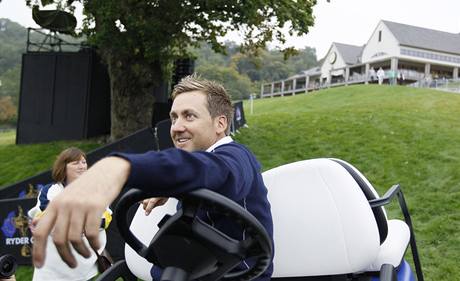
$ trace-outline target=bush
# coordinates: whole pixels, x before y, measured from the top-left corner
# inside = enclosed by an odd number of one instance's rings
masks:
[[[12,99],[9,95],[5,97],[0,97],[0,124],[15,124],[17,119],[17,110],[16,106],[14,106]]]

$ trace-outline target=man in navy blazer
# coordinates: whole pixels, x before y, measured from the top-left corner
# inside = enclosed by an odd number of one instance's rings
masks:
[[[273,226],[270,207],[267,197],[267,191],[260,173],[260,165],[253,154],[244,146],[233,141],[229,134],[233,111],[231,101],[223,86],[215,82],[198,78],[192,75],[184,78],[175,86],[172,94],[173,102],[170,114],[172,123],[170,133],[175,147],[159,152],[153,151],[141,154],[116,153],[99,161],[84,174],[66,188],[61,195],[50,203],[45,214],[39,222],[34,232],[33,263],[38,267],[44,265],[46,238],[53,229],[53,240],[63,260],[71,267],[76,267],[76,261],[70,250],[71,246],[82,256],[89,257],[91,252],[81,239],[83,231],[93,248],[99,248],[98,231],[100,216],[105,209],[117,196],[124,186],[148,190],[155,198],[144,200],[144,208],[148,214],[154,206],[163,204],[167,197],[189,192],[201,188],[207,188],[217,192],[235,201],[255,216],[265,228],[270,236],[273,237]],[[219,216],[208,214],[204,219],[212,221],[215,226],[236,239],[243,239],[245,229],[220,220]],[[258,280],[269,280],[273,270],[271,265],[265,273],[258,277]],[[240,265],[240,269],[250,266],[250,261],[245,261]]]

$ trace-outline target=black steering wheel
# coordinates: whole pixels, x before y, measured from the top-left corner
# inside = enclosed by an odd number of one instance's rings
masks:
[[[250,280],[256,278],[266,270],[270,264],[273,254],[271,239],[262,225],[255,217],[239,205],[226,197],[206,189],[200,189],[177,197],[181,203],[181,208],[172,216],[166,215],[159,224],[160,228],[148,246],[145,245],[134,236],[127,223],[127,211],[130,206],[148,197],[147,193],[138,189],[131,189],[122,196],[117,205],[115,215],[120,233],[128,245],[145,259],[163,269],[161,280],[193,280],[198,278],[205,281],[222,280]],[[202,220],[198,215],[207,210],[211,210],[239,224],[245,231],[244,239],[240,240],[234,239]],[[249,269],[231,271],[245,259],[251,259],[253,265]]]

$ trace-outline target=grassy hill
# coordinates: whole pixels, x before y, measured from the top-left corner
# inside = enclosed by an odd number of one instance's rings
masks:
[[[248,145],[255,153],[266,169],[297,160],[324,157],[334,157],[343,159],[355,165],[373,184],[381,194],[393,184],[400,182],[412,215],[426,280],[460,280],[459,260],[460,256],[460,237],[458,233],[460,229],[460,127],[458,123],[460,119],[460,95],[429,90],[383,86],[365,86],[361,85],[337,88],[291,97],[257,100],[254,104],[254,114],[250,115],[246,104],[245,114],[250,127],[237,137],[239,141]],[[397,205],[392,203],[390,215],[396,215]]]
[[[3,159],[0,162],[0,188],[19,181],[28,177],[34,176],[40,172],[50,169],[57,155],[64,149],[70,146],[76,146],[87,152],[98,147],[100,145],[93,141],[85,141],[81,142],[77,141],[62,141],[43,144],[25,145],[14,145],[14,131],[10,131],[5,133],[0,134],[0,159]]]
[[[323,157],[336,157],[350,162],[363,172],[381,194],[394,183],[401,184],[411,212],[426,280],[460,280],[460,271],[458,264],[460,257],[460,174],[459,165],[460,161],[460,127],[457,122],[460,118],[460,95],[435,91],[398,87],[362,85],[336,88],[290,97],[256,100],[254,104],[254,114],[250,114],[247,102],[245,112],[249,127],[241,130],[236,139],[250,147],[262,163],[264,170],[283,164],[304,159]],[[66,143],[59,144],[20,146],[0,144],[0,159],[9,159],[0,163],[0,170],[9,172],[7,178],[0,178],[0,185],[12,182],[27,173],[33,174],[50,165],[54,156]],[[390,217],[400,216],[397,204],[393,203],[389,208]],[[88,148],[97,145],[93,143],[71,143]],[[26,269],[21,269],[25,276],[31,273]],[[17,280],[30,280],[25,277]]]

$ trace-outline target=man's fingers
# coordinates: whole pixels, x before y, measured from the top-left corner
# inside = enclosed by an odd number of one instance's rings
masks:
[[[145,215],[149,215],[151,212],[155,207],[164,205],[167,202],[168,198],[160,197],[156,198],[150,198],[143,200],[142,204],[145,211]]]
[[[72,223],[69,228],[68,238],[73,248],[81,255],[86,258],[89,258],[91,255],[91,253],[85,244],[83,239],[83,235],[85,220],[83,212],[73,212],[71,215]]]
[[[70,249],[71,249],[70,243],[69,243],[65,240],[55,240],[53,237],[53,241],[59,254],[61,258],[69,267],[74,268],[77,266],[77,262],[75,258]]]
[[[146,199],[145,199],[142,201],[143,209],[146,210],[150,201],[150,198]]]
[[[149,215],[155,206],[156,204],[156,198],[151,198],[153,199],[148,199],[148,203],[146,205],[144,204],[145,215]]]
[[[58,252],[62,259],[69,267],[74,268],[78,265],[75,258],[71,252],[70,248],[70,244],[68,239],[68,235],[70,227],[71,214],[67,208],[57,208],[59,212],[59,216],[57,218],[55,222],[55,227],[52,234],[52,238]],[[66,205],[65,202],[62,204]],[[50,205],[53,203],[52,201]]]
[[[157,205],[157,206],[161,206],[165,204],[168,200],[170,198],[164,197],[159,199],[161,200],[160,201]]]
[[[87,216],[85,226],[85,235],[90,245],[93,249],[97,250],[101,247],[99,239],[99,230],[101,222],[101,217],[100,212],[94,211],[92,213]]]
[[[38,221],[36,226],[33,232],[34,243],[33,244],[33,254],[32,258],[34,266],[40,269],[43,265],[46,257],[46,251],[47,239],[53,227],[56,216],[56,212],[51,207],[44,216]]]

